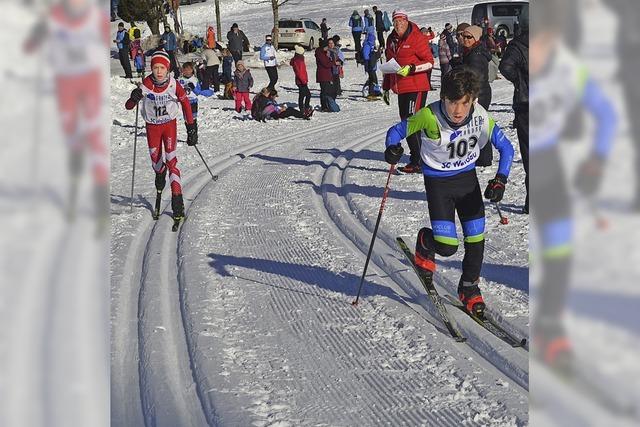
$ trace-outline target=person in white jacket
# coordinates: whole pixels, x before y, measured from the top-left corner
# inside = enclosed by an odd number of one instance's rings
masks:
[[[264,65],[266,70],[269,77],[269,83],[268,87],[271,89],[274,89],[278,79],[277,63],[276,56],[276,50],[272,43],[272,35],[266,35],[265,40],[265,44],[261,47],[260,54],[260,59],[264,61]]]

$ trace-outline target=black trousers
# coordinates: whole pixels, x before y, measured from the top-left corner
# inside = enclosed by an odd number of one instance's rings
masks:
[[[131,66],[129,58],[129,50],[127,49],[119,49],[118,54],[119,56],[119,60],[123,69],[125,73],[125,77],[129,78],[133,78]]]
[[[361,50],[361,37],[362,33],[360,32],[352,32],[355,44],[355,50],[356,52],[360,52]]]
[[[398,103],[400,119],[402,120],[411,116],[421,109],[425,107],[427,99],[428,91],[422,92],[414,92],[398,95]],[[420,139],[417,133],[406,138],[410,151],[410,164],[419,165],[420,163]]]
[[[311,94],[308,85],[298,85],[299,90],[298,107],[302,112],[305,109],[310,108],[310,104]]]
[[[462,280],[472,282],[479,278],[483,262],[484,246],[484,238],[479,238],[484,232],[484,204],[480,187],[475,170],[474,169],[449,177],[424,177],[425,188],[427,196],[429,215],[434,236],[436,253],[442,256],[451,256],[458,248],[455,223],[455,214],[457,213],[465,235],[464,247],[465,252],[462,264]],[[474,239],[466,239],[473,236],[479,237]]]
[[[231,52],[234,62],[237,62],[238,60],[242,60],[243,56],[243,55],[242,51],[231,51]]]
[[[342,95],[341,82],[340,76],[338,75],[334,75],[333,77],[333,81],[335,88],[336,96],[341,95]]]
[[[266,70],[269,77],[269,83],[268,87],[274,89],[276,84],[278,80],[278,75],[277,66],[271,66],[269,67],[265,67]]]
[[[290,117],[299,118],[304,118],[304,116],[302,112],[294,108],[287,108],[287,109],[278,114],[278,118],[286,118]]]
[[[371,95],[373,94],[374,88],[378,83],[377,75],[376,71],[368,71],[368,94]]]
[[[204,90],[208,89],[212,86],[214,91],[218,93],[220,85],[219,76],[218,70],[220,65],[214,65],[212,66],[207,66],[203,74],[202,89]]]
[[[377,37],[379,42],[379,46],[384,50],[385,48],[384,31],[377,31]]]

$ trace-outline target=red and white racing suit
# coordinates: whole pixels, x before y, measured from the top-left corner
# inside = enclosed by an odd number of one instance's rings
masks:
[[[190,124],[194,122],[188,97],[184,89],[176,81],[173,76],[169,76],[169,80],[162,86],[157,86],[151,76],[147,76],[140,87],[143,93],[140,110],[142,116],[146,123],[147,140],[153,168],[156,174],[164,175],[168,168],[172,196],[182,195],[180,172],[177,166],[176,148],[177,140],[177,129],[176,120],[180,113],[180,105],[186,122]],[[131,100],[127,100],[126,109],[133,109],[136,104]]]

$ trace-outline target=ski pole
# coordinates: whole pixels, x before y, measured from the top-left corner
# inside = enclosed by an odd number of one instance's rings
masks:
[[[508,224],[508,218],[502,214],[499,201],[498,203],[497,201],[495,204],[498,214],[500,218],[500,223],[505,225]]]
[[[391,165],[388,174],[378,215],[376,223],[374,229],[372,238],[368,252],[365,264],[364,269],[360,282],[356,298],[352,303],[352,305],[358,305],[359,298],[366,274],[377,234],[378,229],[388,194],[389,190],[389,185],[391,177],[395,170],[395,165]]]
[[[135,170],[136,163],[137,141],[137,135],[139,111],[139,104],[136,104],[136,117],[135,124],[134,147],[133,159],[132,178],[131,186],[130,201],[130,211],[133,212],[133,198],[134,192]]]
[[[213,182],[214,181],[217,181],[218,177],[218,176],[213,174],[211,170],[205,160],[197,146],[198,145],[194,145],[194,147],[196,150],[202,161],[212,177]]]

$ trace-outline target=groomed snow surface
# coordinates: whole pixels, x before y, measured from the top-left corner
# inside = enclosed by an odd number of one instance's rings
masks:
[[[164,194],[164,213],[156,223],[151,218],[154,188],[144,129],[139,128],[133,212],[129,210],[135,115],[122,106],[133,86],[121,77],[118,61],[112,61],[111,93],[112,189],[112,360],[111,383],[112,425],[253,425],[257,426],[474,425],[516,426],[528,424],[528,348],[511,348],[448,304],[447,308],[468,341],[460,344],[449,337],[414,273],[395,246],[394,236],[403,236],[412,247],[418,230],[429,223],[421,175],[394,175],[360,304],[352,307],[389,168],[383,158],[385,132],[398,118],[395,96],[391,106],[365,100],[361,93],[365,72],[350,59],[346,65],[340,114],[316,113],[310,121],[292,119],[258,124],[233,111],[233,101],[200,98],[199,147],[218,179],[214,183],[194,150],[185,144],[184,124],[179,122],[178,162],[182,175],[188,218],[178,233],[172,233],[168,187]],[[501,226],[493,205],[487,204],[486,252],[482,288],[491,312],[515,334],[528,338],[528,218],[518,213],[524,201],[524,171],[517,153],[503,206],[510,224]],[[469,18],[471,5],[445,10],[440,2],[408,2],[409,15],[415,11],[420,25],[443,26],[446,21]],[[494,82],[491,112],[518,150],[511,107],[512,85],[502,78]],[[270,30],[267,7],[228,9],[224,20],[263,34]],[[354,6],[335,2],[334,10],[327,10],[327,2],[304,2],[294,14],[345,22]],[[455,295],[463,252],[440,262],[436,281],[439,292]],[[290,66],[280,66],[279,101],[297,104],[297,91]],[[209,21],[202,12],[213,2],[182,8],[185,26],[203,27]],[[305,53],[314,105],[319,104],[313,55]],[[428,100],[437,100],[440,77],[437,63]],[[265,71],[254,67],[255,91],[268,83]],[[478,171],[482,187],[495,175],[495,166]]]

